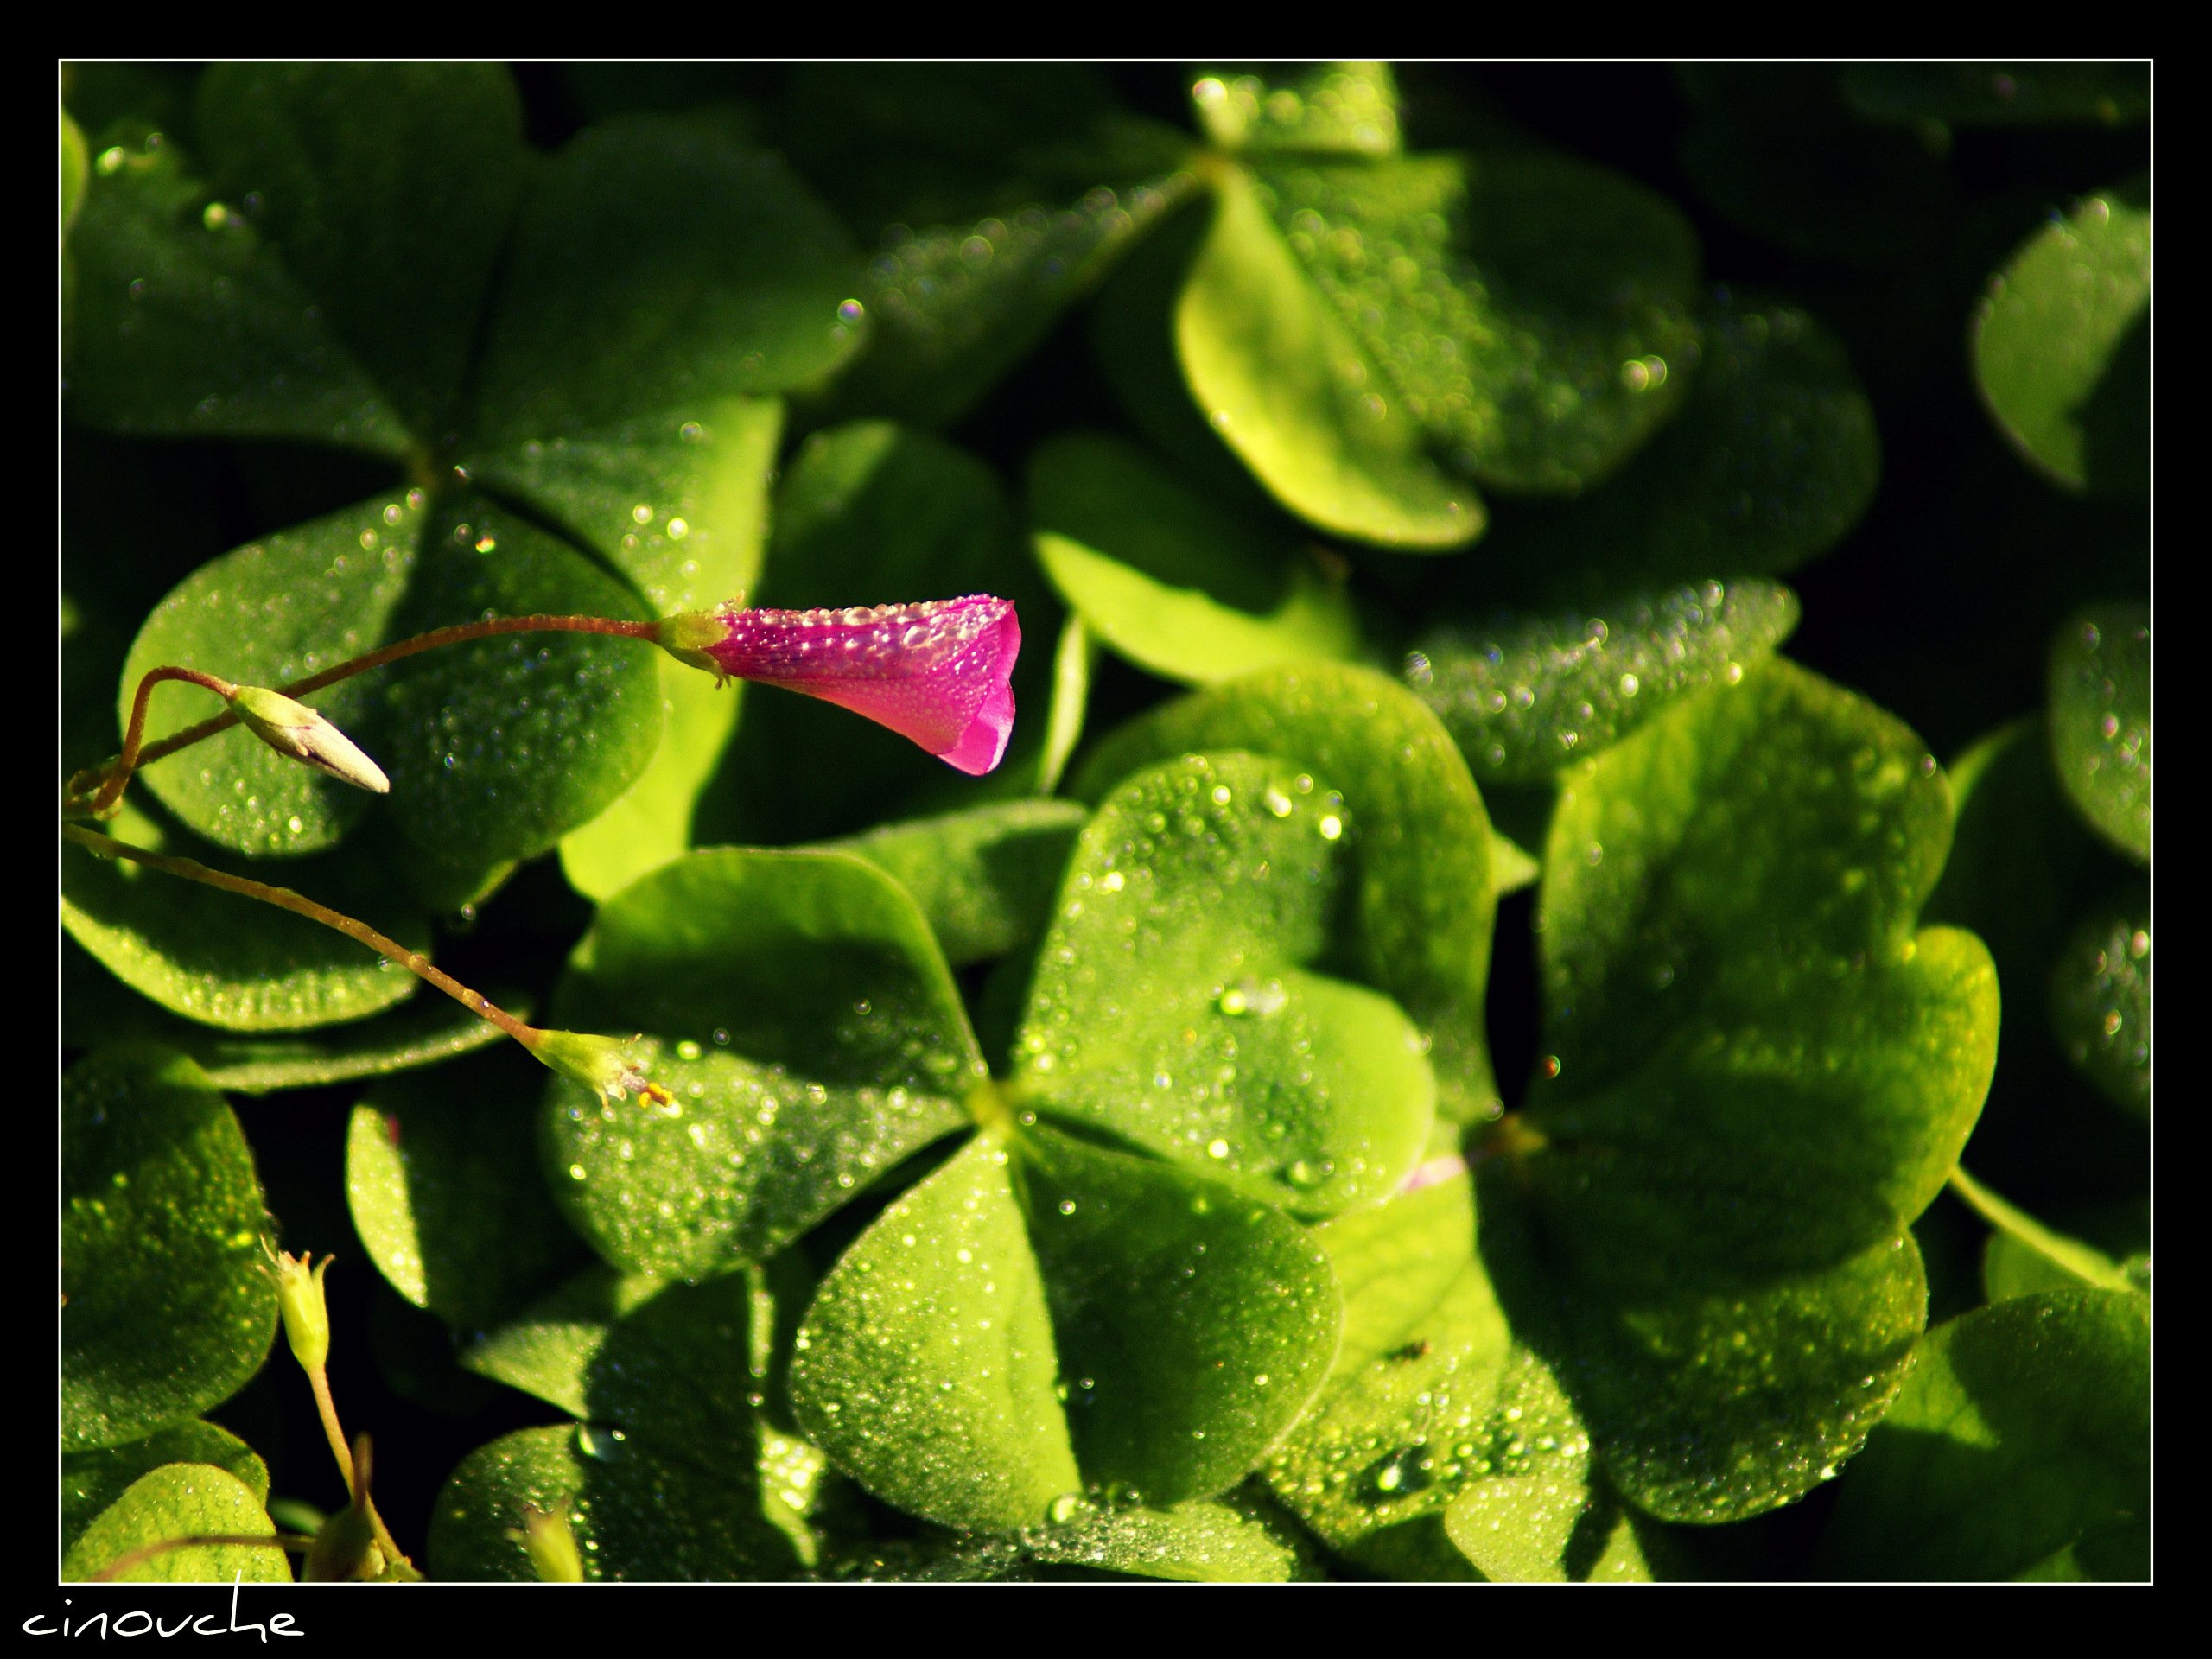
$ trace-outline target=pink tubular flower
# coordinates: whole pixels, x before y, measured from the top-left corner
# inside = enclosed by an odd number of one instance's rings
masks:
[[[1021,642],[1014,606],[1002,598],[976,595],[909,604],[802,611],[729,608],[670,617],[660,624],[659,643],[680,659],[718,674],[778,686],[839,705],[891,728],[970,776],[987,773],[1001,763],[1015,714],[1009,679]]]

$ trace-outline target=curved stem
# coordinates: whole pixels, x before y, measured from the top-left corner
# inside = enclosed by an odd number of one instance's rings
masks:
[[[442,971],[423,957],[355,918],[323,906],[292,890],[217,871],[195,861],[142,849],[76,823],[64,823],[60,834],[101,856],[118,857],[290,911],[346,935],[426,981],[535,1052],[542,1033]]]
[[[658,624],[582,615],[534,614],[522,617],[492,618],[430,631],[348,660],[315,675],[274,688],[283,696],[297,697],[422,652],[480,639],[526,632],[582,632],[653,641]],[[155,677],[188,678],[228,695],[236,688],[185,669],[160,669],[142,683],[123,753],[110,761],[72,777],[67,793],[73,798],[98,785],[97,810],[112,804],[135,771],[238,724],[237,714],[227,711],[141,748],[146,696]]]
[[[91,808],[96,816],[106,816],[119,798],[137,761],[151,694],[156,684],[173,680],[197,684],[227,701],[236,693],[236,686],[214,676],[181,666],[168,665],[151,670],[142,677],[135,695],[121,754],[105,767],[94,769],[70,779],[68,793],[76,794],[99,782],[101,785]],[[226,723],[235,723],[236,715],[228,713],[219,718]]]

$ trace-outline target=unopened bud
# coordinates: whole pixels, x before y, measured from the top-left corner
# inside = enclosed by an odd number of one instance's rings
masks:
[[[649,1081],[631,1058],[625,1046],[613,1039],[593,1034],[556,1030],[539,1030],[526,1046],[541,1062],[561,1075],[582,1085],[605,1103],[635,1092],[664,1105],[671,1099],[666,1090]]]
[[[511,1540],[523,1544],[539,1581],[549,1583],[582,1583],[584,1580],[582,1556],[563,1504],[549,1511],[531,1505],[524,1510],[524,1528],[509,1531]]]
[[[234,687],[228,699],[243,725],[273,749],[351,785],[379,794],[389,793],[389,780],[378,766],[337,728],[312,709],[264,687]]]

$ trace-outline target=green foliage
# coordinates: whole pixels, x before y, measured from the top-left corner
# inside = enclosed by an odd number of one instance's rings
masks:
[[[63,1446],[71,1451],[124,1444],[224,1402],[255,1372],[268,1351],[276,1324],[275,1289],[261,1271],[260,1235],[265,1224],[249,1147],[232,1112],[189,1060],[156,1050],[120,1048],[80,1060],[66,1077],[63,1096]]]
[[[2028,457],[2063,485],[2139,494],[2148,489],[2150,209],[2148,183],[2139,181],[2086,199],[2065,221],[2050,226],[2024,245],[1995,279],[1974,320],[1974,359],[1984,397],[2005,434]]]
[[[1728,65],[1686,69],[810,64],[67,66],[61,193],[64,778],[119,753],[144,676],[166,665],[301,697],[374,758],[391,791],[357,791],[228,728],[143,765],[105,834],[226,875],[228,892],[66,841],[62,854],[62,1573],[79,1580],[143,1546],[316,1527],[340,1487],[321,1452],[366,1431],[398,1578],[615,1580],[2139,1579],[2149,1576],[2149,79],[2140,65]],[[979,594],[1014,602],[1013,747],[980,780],[826,700],[711,677],[639,637],[660,618],[747,606],[832,609]],[[274,1338],[273,1209],[328,1274],[337,1429]],[[283,1548],[200,1541],[145,1555],[131,1580],[289,1581]],[[162,683],[143,736],[161,744],[221,712],[203,689]],[[355,661],[441,628],[535,615],[591,627],[504,632]]]

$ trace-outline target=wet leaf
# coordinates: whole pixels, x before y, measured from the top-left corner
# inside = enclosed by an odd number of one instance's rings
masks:
[[[2148,1300],[2126,1293],[2077,1290],[2043,1293],[1978,1310],[1928,1332],[1912,1376],[1847,1480],[1818,1564],[1836,1577],[1957,1580],[2031,1576],[2147,1578],[2149,1315]]]
[[[2149,302],[2151,216],[2148,185],[2139,180],[2089,197],[2024,244],[1995,278],[1973,320],[1974,364],[1983,396],[2001,430],[2042,471],[2066,487],[2139,496],[2147,492],[2149,474]]]
[[[63,1185],[62,1443],[66,1452],[123,1445],[222,1402],[259,1369],[275,1332],[276,1288],[262,1270],[261,1235],[268,1224],[246,1141],[229,1108],[188,1060],[155,1049],[120,1049],[81,1059],[65,1077],[62,1104]]]

